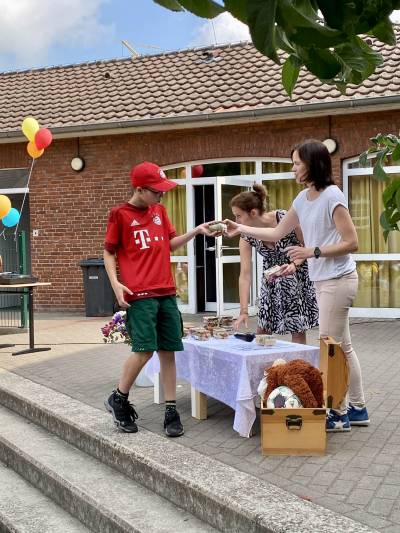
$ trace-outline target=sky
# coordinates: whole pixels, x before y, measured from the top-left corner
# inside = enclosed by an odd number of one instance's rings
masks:
[[[189,13],[173,13],[149,0],[0,0],[0,71],[15,70],[120,57],[127,57],[132,54],[120,43],[126,39],[140,54],[146,54],[211,44],[215,44],[214,29],[218,43],[227,42],[235,42],[250,39],[247,27],[226,13],[214,20],[213,24]]]
[[[132,54],[121,44],[122,39],[128,41],[139,54],[151,54],[197,46],[249,40],[248,28],[225,12],[211,22],[197,17],[189,13],[173,13],[148,0],[0,0],[0,71],[18,70],[121,57],[127,57]],[[400,22],[399,11],[396,18]]]

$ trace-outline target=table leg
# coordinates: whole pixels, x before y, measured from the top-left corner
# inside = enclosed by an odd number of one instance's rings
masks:
[[[162,386],[160,382],[160,373],[158,373],[154,375],[154,403],[159,404],[165,403],[165,400]]]
[[[51,347],[35,348],[34,343],[34,314],[33,307],[34,309],[33,298],[33,287],[29,287],[28,291],[29,297],[28,296],[29,319],[29,348],[12,353],[13,356],[36,352],[45,351],[51,350]]]
[[[192,417],[197,418],[195,419],[203,420],[207,419],[207,396],[194,388],[195,387],[191,386],[191,403]]]

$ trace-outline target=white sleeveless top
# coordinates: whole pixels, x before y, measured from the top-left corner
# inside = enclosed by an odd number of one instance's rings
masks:
[[[334,209],[339,205],[343,205],[347,210],[348,208],[344,194],[336,185],[330,185],[320,193],[320,194],[315,200],[311,201],[307,199],[307,189],[300,192],[293,202],[293,207],[299,219],[300,225],[304,238],[305,246],[312,248],[318,247],[321,248],[328,245],[340,243],[342,237],[336,228],[333,219],[333,215]],[[332,257],[308,258],[309,277],[313,281],[322,281],[337,278],[352,272],[356,269],[356,265],[350,253],[342,256]]]

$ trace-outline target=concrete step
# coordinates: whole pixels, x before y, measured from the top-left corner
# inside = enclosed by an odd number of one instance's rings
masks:
[[[134,532],[141,533],[215,533],[216,530],[156,494],[83,452],[42,428],[35,425],[4,407],[0,406],[0,460],[19,474],[92,530],[101,533],[105,532],[120,533]]]
[[[10,469],[0,462],[0,532],[9,533],[53,533],[57,532],[68,533],[91,533],[79,520],[73,517]]]
[[[110,415],[104,412],[16,375],[0,369],[0,403],[46,429],[90,455],[165,498],[221,531],[233,533],[335,533],[342,531],[349,533],[369,533],[373,531],[362,524],[306,501],[263,480],[212,459],[179,444],[176,439],[169,439],[142,429],[136,434],[125,434],[118,431],[112,424]]]

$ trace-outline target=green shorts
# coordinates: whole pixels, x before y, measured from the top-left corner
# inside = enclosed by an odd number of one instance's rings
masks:
[[[132,347],[132,352],[151,352],[160,350],[169,351],[183,351],[183,346],[182,342],[183,328],[181,314],[177,307],[176,296],[164,296],[137,300],[130,302],[130,306],[127,310],[126,321],[126,326],[129,334],[133,340]]]

